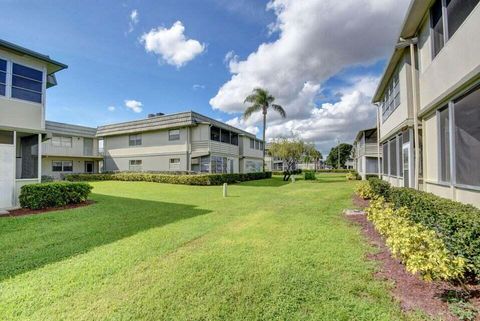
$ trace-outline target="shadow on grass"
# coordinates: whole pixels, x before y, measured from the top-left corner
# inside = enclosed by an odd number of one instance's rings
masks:
[[[210,211],[196,208],[192,205],[188,205],[118,197],[97,194],[93,198],[98,202],[88,207],[29,216],[5,218],[0,221],[0,281],[13,276],[86,252],[95,247],[111,243],[149,229],[169,224],[178,221],[209,213]]]
[[[246,186],[257,187],[280,187],[290,183],[289,182],[283,181],[283,176],[274,176],[270,179],[265,179],[250,181],[240,183],[240,185]]]

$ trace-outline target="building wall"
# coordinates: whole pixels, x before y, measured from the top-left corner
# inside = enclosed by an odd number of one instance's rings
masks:
[[[65,135],[60,135],[58,136],[72,137],[72,147],[53,146],[52,139],[47,140],[42,143],[42,147],[43,155],[54,156],[79,156],[77,157],[86,156],[98,156],[98,141],[95,137],[93,140],[93,152],[89,155],[84,154],[84,142],[87,138],[75,136]]]
[[[98,173],[99,169],[98,160],[96,159],[78,158],[66,156],[58,157],[51,157],[50,156],[42,158],[42,176],[52,176],[55,180],[59,180],[63,178],[63,175],[77,173],[85,173],[85,161],[93,161],[94,165],[94,173]],[[72,161],[73,165],[73,172],[52,172],[52,161]]]
[[[260,148],[259,150],[250,148],[250,138],[246,136],[240,136],[239,139],[241,154],[242,156],[250,158],[258,158],[262,159],[263,157],[263,152]]]
[[[45,126],[44,115],[44,104],[26,101],[0,96],[0,127],[26,129],[37,131],[44,130]],[[43,71],[44,80],[43,83],[43,99],[45,102],[46,84],[46,65],[40,61],[26,56],[20,56],[4,50],[0,49],[0,58],[10,60],[17,63]]]
[[[142,160],[142,166],[141,170],[144,171],[165,172],[170,171],[187,171],[187,153],[185,152],[183,153],[172,153],[161,155],[138,155],[122,156],[112,157],[106,156],[104,160],[104,171],[130,171],[130,160]],[[180,158],[180,164],[174,168],[170,166],[170,158]]]
[[[432,61],[432,45],[430,37],[429,18],[423,25],[420,37],[419,48],[419,53],[421,70],[419,79],[420,87],[420,112],[423,112],[427,108],[439,102],[454,91],[458,87],[480,73],[480,60],[478,54],[480,51],[480,7],[478,4],[461,26],[447,42],[437,56]]]

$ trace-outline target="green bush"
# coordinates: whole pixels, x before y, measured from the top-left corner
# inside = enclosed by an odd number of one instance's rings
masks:
[[[255,180],[270,178],[272,177],[272,172],[265,172],[237,174],[209,174],[187,175],[173,175],[165,174],[143,173],[123,172],[121,173],[84,174],[73,174],[65,176],[67,181],[110,181],[114,180],[119,181],[142,181],[173,184],[194,185],[221,185],[224,183],[232,183]]]
[[[372,221],[379,233],[386,237],[386,243],[393,255],[399,259],[405,264],[407,271],[413,274],[418,273],[427,281],[436,280],[457,280],[462,278],[466,265],[464,258],[456,255],[448,250],[444,241],[437,233],[421,224],[414,222],[410,219],[411,211],[405,207],[395,209],[390,204],[386,203],[383,196],[371,201],[370,207],[367,210],[367,218]]]
[[[357,171],[353,170],[354,171],[349,171],[346,175],[346,179],[349,180],[360,180],[361,178],[361,177],[358,173]]]
[[[314,171],[305,171],[304,174],[304,179],[307,180],[316,180],[316,176]]]
[[[33,209],[40,209],[52,207],[58,207],[65,206],[69,204],[76,204],[87,200],[92,188],[89,184],[85,183],[57,182],[52,182],[48,183],[42,183],[25,185],[21,187],[21,193],[19,197],[21,207]]]
[[[353,170],[345,169],[318,169],[317,172],[320,173],[348,173],[352,171]]]
[[[389,183],[381,179],[374,177],[373,177],[368,180],[371,188],[374,194],[378,196],[381,196],[388,200],[390,195],[389,196],[391,187]]]
[[[410,210],[409,218],[413,221],[435,231],[443,240],[447,249],[455,255],[466,259],[469,276],[480,276],[480,210],[472,206],[442,198],[432,194],[407,188],[391,188],[390,195],[390,201],[394,204],[395,208],[408,207]]]
[[[357,186],[355,191],[358,196],[365,200],[374,198],[375,195],[370,185],[367,181],[361,181]]]

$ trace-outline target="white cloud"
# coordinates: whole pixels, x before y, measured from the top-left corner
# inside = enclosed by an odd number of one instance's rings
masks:
[[[136,113],[138,113],[142,112],[143,108],[142,109],[143,104],[141,102],[134,100],[125,100],[125,107]]]
[[[234,63],[238,62],[238,57],[232,49],[231,51],[227,52],[227,53],[224,58],[224,64],[229,67],[230,65],[230,63]]]
[[[288,116],[283,131],[293,131],[306,137],[315,136],[315,139],[326,139],[325,135],[314,135],[318,126],[310,130],[309,126],[323,125],[319,128],[325,129],[326,124],[319,116],[333,120],[345,110],[364,109],[370,102],[364,98],[370,95],[364,89],[356,88],[356,93],[345,93],[340,102],[332,105],[324,105],[319,108],[314,103],[321,90],[321,83],[346,68],[360,64],[367,65],[387,57],[393,48],[398,29],[404,15],[408,0],[278,0],[271,0],[266,7],[275,12],[277,19],[269,27],[272,32],[279,32],[276,40],[262,44],[244,60],[232,59],[228,63],[231,79],[224,84],[209,102],[214,109],[229,113],[239,113],[245,111],[244,98],[256,87],[264,87],[277,98],[276,102],[285,108]],[[328,125],[330,134],[334,129],[339,132],[350,131],[350,119],[341,119]],[[348,116],[359,123],[367,120],[355,114]],[[270,136],[280,131],[281,125],[269,129]],[[277,116],[272,115],[273,121],[279,120]],[[363,122],[360,127],[368,126]],[[317,140],[318,145],[324,143]]]
[[[170,29],[162,27],[154,28],[147,33],[143,34],[140,40],[144,46],[146,51],[159,55],[163,61],[178,68],[184,65],[188,62],[192,60],[198,55],[202,53],[205,49],[205,45],[194,39],[187,39],[184,33],[185,28],[181,21],[176,21]]]
[[[260,133],[260,129],[259,127],[254,125],[252,121],[248,120],[244,120],[244,119],[240,117],[236,117],[227,121],[226,122],[226,123],[232,126],[242,129],[255,135],[259,134]]]
[[[129,16],[129,33],[133,32],[133,31],[135,27],[138,24],[139,20],[139,16],[138,11],[139,10],[136,9],[132,10]]]
[[[115,109],[115,106],[110,106],[106,108],[109,109],[107,110],[112,112],[115,111],[116,107]]]
[[[191,87],[195,90],[204,89],[207,87],[205,85],[199,84],[195,84]]]

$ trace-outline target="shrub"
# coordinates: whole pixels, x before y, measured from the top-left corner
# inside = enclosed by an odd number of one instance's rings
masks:
[[[449,280],[460,279],[463,275],[466,265],[465,260],[461,257],[456,256],[447,249],[442,239],[438,236],[436,232],[410,220],[410,211],[404,207],[396,209],[392,206],[386,203],[383,197],[379,197],[371,202],[370,206],[367,210],[367,218],[372,221],[379,233],[386,237],[386,243],[393,255],[401,260],[405,264],[407,271],[414,274],[419,273],[426,281],[435,280]]]
[[[359,183],[356,188],[356,194],[360,196],[361,198],[366,199],[370,199],[374,198],[375,194],[371,188],[370,184],[366,181],[363,181]]]
[[[20,202],[20,206],[32,209],[41,209],[51,207],[58,207],[65,206],[69,204],[76,204],[81,202],[87,200],[92,188],[89,184],[85,183],[55,182],[44,183],[25,185],[21,187],[21,193],[19,197]]]
[[[54,180],[52,176],[44,175],[41,176],[41,181],[42,183],[53,182]]]
[[[346,175],[346,179],[349,180],[360,180],[361,178],[357,171],[349,171]]]
[[[442,239],[447,249],[456,256],[463,257],[466,261],[468,265],[468,273],[472,276],[480,276],[480,210],[472,206],[445,199],[432,194],[407,188],[392,188],[390,192],[390,199],[395,208],[409,207],[409,219],[426,227],[436,232]]]
[[[387,182],[381,179],[374,177],[368,180],[369,183],[371,188],[375,195],[383,197],[387,200],[389,199],[390,189],[390,184]]]
[[[317,172],[320,173],[347,173],[351,171],[352,170],[346,169],[318,169]]]
[[[304,174],[304,179],[307,180],[316,180],[316,176],[314,171],[305,171]]]
[[[233,183],[260,179],[271,178],[273,173],[269,172],[265,172],[237,174],[210,174],[188,175],[173,175],[146,173],[124,172],[120,173],[84,174],[73,174],[65,176],[67,181],[105,181],[109,180],[124,181],[142,181],[173,184],[196,185],[221,185],[224,183]]]

